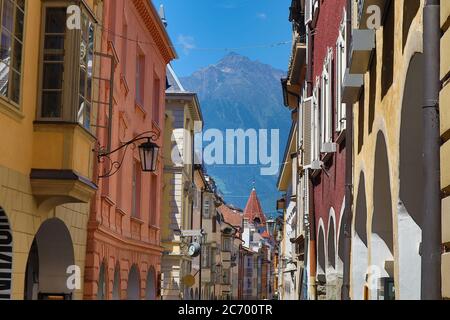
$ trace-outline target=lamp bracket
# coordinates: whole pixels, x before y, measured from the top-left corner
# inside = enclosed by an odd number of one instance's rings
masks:
[[[111,151],[107,151],[106,147],[101,147],[97,140],[97,147],[93,151],[97,156],[97,160],[99,164],[104,164],[104,170],[103,174],[99,175],[98,179],[108,178],[112,176],[117,173],[120,169],[123,163],[127,151],[130,147],[133,151],[137,147],[137,143],[141,141],[155,142],[159,139],[160,135],[155,131],[147,131],[138,135],[132,139]],[[118,160],[113,160],[111,156],[121,150],[125,150]]]

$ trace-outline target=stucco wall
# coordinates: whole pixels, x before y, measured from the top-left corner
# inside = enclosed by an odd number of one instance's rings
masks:
[[[370,73],[366,73],[364,77],[365,87],[363,109],[356,103],[354,107],[354,130],[355,134],[354,145],[355,155],[354,164],[354,207],[357,206],[359,178],[363,172],[367,182],[373,182],[379,172],[375,172],[376,164],[376,146],[381,136],[385,139],[387,151],[389,180],[385,185],[391,197],[393,240],[393,245],[395,262],[394,267],[396,294],[397,299],[408,298],[416,299],[420,297],[420,284],[418,288],[417,281],[408,283],[408,278],[400,282],[399,245],[399,233],[406,234],[399,222],[400,176],[400,134],[403,97],[408,69],[411,60],[416,53],[422,52],[422,9],[419,10],[410,27],[407,40],[403,38],[402,29],[404,1],[394,1],[395,17],[393,30],[394,40],[394,66],[393,83],[386,95],[382,98],[381,89],[381,84],[383,68],[383,28],[376,31],[376,81],[375,111],[373,115],[373,120],[369,119]],[[356,269],[362,261],[369,266],[378,263],[370,259],[376,257],[376,239],[372,231],[372,222],[374,207],[374,184],[366,183],[365,188],[367,203],[367,213],[368,257],[359,257],[352,253],[352,269]],[[364,133],[360,137],[364,140],[360,149],[357,135],[360,130]],[[408,274],[404,270],[402,274],[417,278],[420,274]],[[362,289],[352,287],[351,294]],[[402,47],[402,40],[406,40],[405,48]],[[371,299],[376,299],[373,289]],[[406,267],[411,261],[403,261]],[[415,246],[416,244],[410,241],[409,245]],[[415,249],[418,256],[418,243]],[[363,121],[359,121],[360,117]]]

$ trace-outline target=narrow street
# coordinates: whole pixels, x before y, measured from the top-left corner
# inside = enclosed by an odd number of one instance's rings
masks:
[[[446,0],[182,0],[0,0],[0,300],[142,300],[179,301],[164,312],[209,318],[219,315],[279,316],[277,304],[292,301],[323,300],[450,300],[450,1]],[[212,301],[223,301],[223,306],[206,304]],[[228,306],[229,300],[245,301]]]

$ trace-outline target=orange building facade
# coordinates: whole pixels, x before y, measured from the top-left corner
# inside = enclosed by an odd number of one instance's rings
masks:
[[[160,244],[160,218],[162,193],[162,151],[159,152],[157,171],[152,173],[142,171],[138,148],[131,145],[111,154],[111,160],[99,164],[97,170],[99,176],[113,174],[98,180],[99,188],[92,205],[88,226],[84,299],[124,300],[157,299],[160,294],[160,279],[162,248]],[[113,151],[139,135],[149,135],[150,130],[157,134],[156,144],[161,147],[163,142],[162,136],[165,110],[166,66],[176,56],[164,25],[151,1],[143,0],[115,0],[105,1],[104,14],[104,26],[102,34],[102,51],[110,61],[101,64],[102,78],[113,80],[104,82],[100,85],[101,99],[105,108],[99,107],[97,126],[100,150]]]

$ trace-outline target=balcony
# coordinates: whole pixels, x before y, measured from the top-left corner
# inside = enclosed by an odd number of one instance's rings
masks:
[[[442,290],[443,298],[448,299],[450,298],[450,277],[448,271],[450,268],[450,253],[445,253],[442,257]]]
[[[33,143],[34,150],[33,155],[32,171],[30,176],[33,194],[38,200],[40,206],[44,206],[49,209],[55,206],[67,203],[88,203],[98,187],[93,183],[93,167],[95,159],[93,152],[95,138],[87,131],[78,124],[64,123],[54,123],[36,122],[34,126]]]
[[[450,156],[450,141],[447,141],[441,148],[441,188],[445,197],[450,196],[450,167],[448,164],[448,160]]]
[[[350,74],[365,74],[369,68],[369,64],[372,53],[375,48],[375,30],[369,30],[367,29],[363,30],[353,29],[352,36],[352,44],[350,52]]]
[[[359,98],[360,90],[364,83],[364,76],[361,74],[350,74],[348,68],[344,77],[343,85],[342,90],[342,103],[348,103],[353,104],[357,102]]]
[[[445,141],[450,139],[450,112],[441,112],[440,115],[440,120],[441,118],[440,125],[441,127],[440,130],[441,135]],[[440,105],[446,106],[450,105],[450,85],[446,85],[442,90],[440,93]],[[450,37],[450,30],[448,33]],[[449,42],[449,48],[450,46],[450,40]]]
[[[306,71],[305,69],[306,65],[306,59],[307,47],[305,43],[301,41],[296,41],[293,46],[291,65],[289,69],[289,79],[290,85],[296,86],[301,85],[304,79]]]
[[[442,200],[442,229],[443,227],[442,234],[442,243],[449,247],[450,247],[450,197],[448,197]]]

